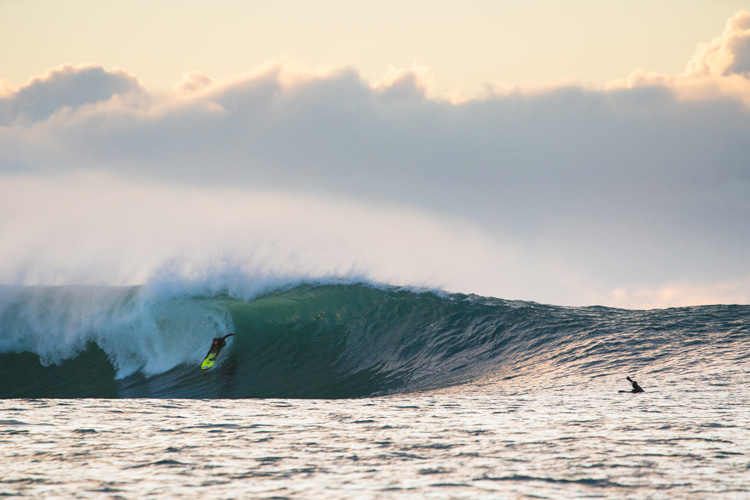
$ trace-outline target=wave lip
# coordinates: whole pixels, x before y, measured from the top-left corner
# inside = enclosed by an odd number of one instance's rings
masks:
[[[273,398],[342,398],[365,397],[459,386],[486,377],[501,381],[537,385],[572,376],[592,377],[632,370],[691,370],[701,364],[746,361],[750,336],[750,306],[711,306],[651,311],[628,311],[598,307],[568,308],[463,295],[413,291],[365,284],[305,285],[274,291],[247,301],[224,294],[156,296],[140,287],[103,287],[5,288],[0,295],[0,398],[44,397]],[[200,363],[213,337],[235,333],[213,370],[200,371]]]

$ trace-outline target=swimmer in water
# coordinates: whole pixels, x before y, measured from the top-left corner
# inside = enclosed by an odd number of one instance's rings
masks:
[[[632,385],[632,390],[630,391],[618,391],[621,392],[641,393],[645,392],[638,384],[635,380],[632,380],[628,375],[626,378]]]

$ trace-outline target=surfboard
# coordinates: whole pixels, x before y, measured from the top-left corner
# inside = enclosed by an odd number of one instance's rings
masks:
[[[208,354],[203,361],[201,368],[203,370],[209,369],[209,368],[213,367],[219,354],[219,351],[215,352],[209,352]]]

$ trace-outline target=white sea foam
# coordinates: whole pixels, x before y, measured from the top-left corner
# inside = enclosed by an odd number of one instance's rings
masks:
[[[87,347],[87,343],[94,342],[106,353],[117,371],[118,379],[139,371],[146,375],[162,373],[180,364],[200,360],[213,337],[226,335],[232,329],[231,320],[224,309],[208,301],[180,299],[173,291],[157,295],[152,292],[146,298],[139,288],[85,287],[3,287],[0,297],[0,352],[30,352],[38,355],[43,365],[57,364],[75,357]]]

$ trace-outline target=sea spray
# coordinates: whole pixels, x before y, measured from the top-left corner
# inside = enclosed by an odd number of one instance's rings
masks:
[[[156,296],[139,287],[63,286],[59,287],[4,287],[0,299],[0,353],[31,353],[37,355],[42,366],[58,365],[67,360],[74,359],[93,343],[106,354],[120,379],[138,372],[148,376],[164,372],[174,367],[200,358],[203,340],[208,336],[221,334],[231,329],[231,321],[224,308],[211,301],[175,296]]]

